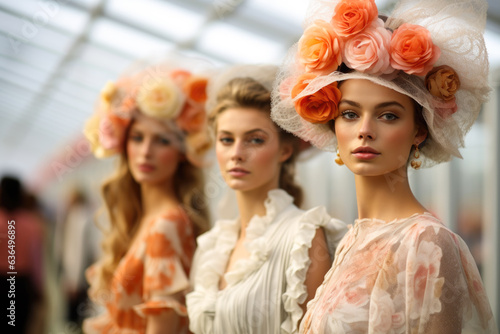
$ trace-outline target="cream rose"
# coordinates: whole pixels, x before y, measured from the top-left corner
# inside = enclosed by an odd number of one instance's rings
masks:
[[[175,85],[173,81],[167,78],[153,80],[153,82],[145,82],[139,89],[137,97],[137,103],[140,110],[146,115],[154,117],[171,119],[177,117],[183,106],[186,98],[179,88]]]

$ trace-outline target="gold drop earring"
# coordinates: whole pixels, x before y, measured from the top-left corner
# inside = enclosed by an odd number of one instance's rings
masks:
[[[413,158],[410,163],[412,168],[413,168],[416,170],[418,170],[421,166],[422,162],[418,160],[420,158],[420,154],[419,150],[418,145],[415,144],[415,148],[413,156]]]
[[[337,150],[337,158],[335,160],[336,163],[340,166],[344,165],[344,163],[341,158],[340,155],[339,150]]]

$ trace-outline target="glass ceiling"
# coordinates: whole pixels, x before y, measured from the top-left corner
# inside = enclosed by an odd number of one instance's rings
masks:
[[[307,7],[306,0],[110,0],[24,0],[20,1],[0,0],[0,172],[15,172],[28,179],[34,179],[40,170],[50,165],[54,156],[60,157],[80,137],[84,122],[91,115],[98,92],[108,80],[115,79],[133,60],[163,51],[176,50],[204,57],[217,64],[245,63],[280,63],[287,50],[302,34],[301,22]],[[489,19],[486,36],[492,69],[500,68],[500,1],[490,0]],[[379,8],[392,5],[392,1],[377,1]]]

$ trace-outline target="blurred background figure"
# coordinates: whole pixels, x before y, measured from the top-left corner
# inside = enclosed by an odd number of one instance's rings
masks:
[[[6,319],[2,322],[4,329],[3,333],[43,333],[46,325],[44,320],[46,316],[45,312],[46,296],[44,289],[44,274],[45,226],[38,208],[36,197],[25,193],[21,182],[16,176],[4,176],[0,182],[0,246],[2,257],[0,262],[1,290],[4,295],[2,305],[3,310],[8,309],[14,300],[15,308],[15,326],[8,325]],[[15,231],[15,240],[15,245],[11,243],[9,248],[9,225],[14,226],[11,230]],[[15,256],[15,263],[8,263],[8,255]],[[14,277],[10,282],[6,279]],[[17,274],[7,274],[12,272]]]
[[[65,312],[64,319],[80,327],[85,316],[84,309],[88,302],[87,293],[88,285],[85,278],[85,269],[97,259],[99,254],[99,242],[101,239],[101,233],[93,222],[93,208],[85,192],[82,187],[74,186],[70,191],[67,202],[60,219],[58,220],[55,231],[54,250],[55,260],[59,269],[59,277],[61,293],[63,294],[63,301]]]

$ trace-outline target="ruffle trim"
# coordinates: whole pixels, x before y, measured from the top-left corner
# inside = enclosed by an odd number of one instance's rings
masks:
[[[136,305],[133,307],[135,311],[139,316],[144,317],[151,315],[155,315],[159,314],[162,310],[167,309],[171,309],[175,311],[178,315],[183,316],[187,316],[187,311],[186,306],[182,304],[177,300],[172,297],[167,297],[160,299],[147,301],[144,303]]]
[[[294,241],[290,256],[290,265],[285,272],[287,283],[286,290],[282,298],[287,317],[281,326],[282,331],[289,333],[297,333],[299,322],[303,315],[303,311],[300,305],[307,299],[307,290],[305,285],[305,281],[311,261],[309,257],[309,251],[318,228],[323,228],[329,249],[330,256],[332,257],[339,242],[347,229],[346,225],[342,222],[331,218],[324,207],[317,207],[307,211],[302,215]]]
[[[264,235],[270,225],[278,214],[282,212],[285,208],[293,203],[293,198],[284,191],[280,189],[275,189],[268,192],[268,197],[264,203],[266,210],[266,216],[255,216],[251,219],[246,229],[247,239],[245,246],[251,255],[246,259],[241,259],[236,262],[234,268],[229,272],[224,275],[228,286],[236,284],[247,277],[263,265],[264,262],[268,259],[269,251]],[[218,222],[213,230],[202,236],[198,240],[199,250],[203,255],[200,259],[200,268],[197,270],[199,274],[196,280],[197,290],[201,290],[208,291],[214,289],[218,292],[218,284],[220,279],[224,274],[230,255],[233,250],[239,234],[240,228],[239,220],[235,220],[222,220]]]

